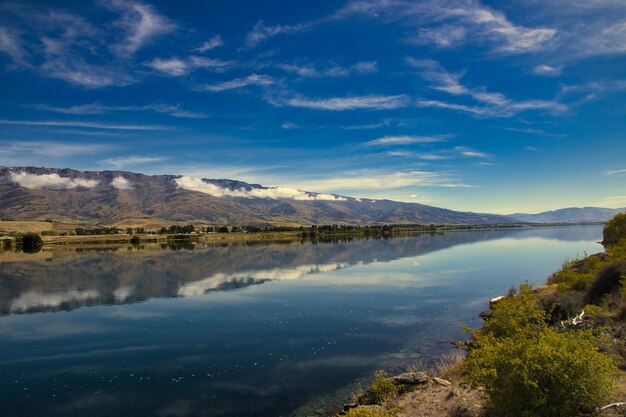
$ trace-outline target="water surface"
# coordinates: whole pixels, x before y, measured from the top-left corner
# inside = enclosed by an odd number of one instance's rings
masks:
[[[509,287],[524,281],[539,284],[566,259],[601,251],[599,226],[473,231],[327,243],[302,242],[239,244],[171,249],[155,246],[137,250],[131,247],[45,250],[34,255],[0,254],[0,406],[5,416],[291,416],[322,415],[349,396],[349,392],[375,369],[400,370],[412,361],[433,359],[451,350],[450,342],[461,337],[461,325],[480,325],[477,314],[486,308],[488,298],[504,293]]]

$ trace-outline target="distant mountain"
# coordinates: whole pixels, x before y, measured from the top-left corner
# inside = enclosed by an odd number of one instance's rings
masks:
[[[85,222],[105,224],[128,219],[153,219],[163,221],[191,222],[238,225],[249,224],[287,224],[291,225],[403,223],[426,224],[509,224],[515,222],[508,216],[455,211],[419,204],[383,200],[361,199],[336,195],[310,192],[281,187],[269,187],[232,180],[203,179],[171,175],[149,175],[120,171],[81,171],[66,169],[28,167],[20,168],[0,167],[0,218],[7,220],[37,220],[50,219],[58,221]]]
[[[536,214],[532,214],[516,213],[509,216],[521,222],[538,223],[571,223],[594,222],[604,222],[614,217],[617,213],[626,211],[626,209],[616,209],[592,207],[585,207],[581,208],[565,208],[552,211],[548,211]]]

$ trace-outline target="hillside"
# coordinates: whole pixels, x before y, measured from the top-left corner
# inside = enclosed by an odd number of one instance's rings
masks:
[[[625,208],[617,209],[590,207],[577,208],[566,208],[534,214],[517,213],[509,216],[521,222],[538,223],[572,223],[595,222],[606,222],[618,213],[626,210]]]
[[[360,199],[330,194],[323,194],[280,187],[269,187],[232,180],[201,179],[174,175],[149,175],[120,171],[80,171],[69,169],[26,167],[0,167],[0,218],[7,220],[40,220],[51,219],[56,221],[102,223],[131,219],[156,219],[165,221],[202,222],[237,225],[244,224],[372,224],[376,223],[457,224],[506,224],[515,222],[510,217],[496,215],[454,211],[425,205],[384,200]]]

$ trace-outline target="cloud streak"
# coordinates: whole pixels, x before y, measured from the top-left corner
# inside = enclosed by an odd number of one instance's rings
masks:
[[[314,98],[296,97],[283,100],[271,100],[270,103],[277,106],[281,106],[298,107],[319,110],[337,111],[356,110],[390,110],[408,106],[410,102],[409,96],[405,94],[385,96],[378,95],[345,97],[323,98]]]
[[[243,188],[233,190],[216,185],[205,181],[199,178],[195,178],[187,176],[183,176],[174,180],[178,187],[188,190],[199,192],[216,197],[252,198],[267,199],[289,199],[303,201],[346,201],[345,197],[328,194],[311,193],[291,188],[284,187],[254,188],[247,189]]]
[[[77,188],[95,188],[99,183],[99,181],[79,178],[60,177],[57,173],[39,175],[35,174],[31,174],[24,172],[9,172],[9,180],[24,188],[33,189],[49,188],[59,190],[69,190]]]
[[[98,103],[85,104],[66,107],[59,107],[42,104],[28,105],[26,107],[34,108],[40,110],[64,114],[79,115],[91,115],[104,114],[110,112],[120,112],[153,111],[162,114],[166,114],[178,118],[205,118],[209,116],[205,113],[186,110],[182,108],[180,104],[175,104],[157,103],[138,106],[123,106],[105,105]]]
[[[249,86],[267,86],[273,83],[273,79],[266,75],[253,74],[248,76],[214,84],[206,84],[197,86],[196,89],[201,91],[218,92],[233,90]]]
[[[513,100],[500,93],[488,92],[485,87],[477,88],[469,88],[461,83],[464,73],[451,73],[444,69],[438,62],[431,60],[419,60],[408,57],[405,60],[408,65],[419,70],[419,74],[422,78],[431,83],[430,88],[454,96],[469,96],[479,104],[469,105],[445,102],[440,100],[418,99],[417,103],[418,107],[431,107],[447,109],[470,113],[476,116],[493,117],[511,117],[521,112],[543,110],[555,113],[561,113],[569,110],[566,105],[554,100]]]
[[[172,130],[172,128],[170,127],[158,125],[142,125],[122,124],[76,121],[70,121],[46,120],[42,121],[28,120],[14,120],[0,119],[0,124],[9,125],[38,126],[61,127],[76,127],[111,130],[132,130],[145,131],[168,130]]]
[[[424,143],[432,143],[441,142],[445,140],[445,139],[437,137],[421,136],[386,136],[380,138],[363,143],[364,146],[385,146],[406,145]]]

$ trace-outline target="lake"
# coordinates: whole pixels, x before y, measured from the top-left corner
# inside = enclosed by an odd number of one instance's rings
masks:
[[[367,385],[367,379],[376,368],[396,372],[417,361],[430,362],[452,351],[451,342],[463,338],[462,325],[480,326],[479,312],[487,308],[489,298],[505,293],[512,286],[526,281],[540,285],[564,260],[601,251],[601,226],[566,227],[463,231],[440,234],[422,234],[384,239],[358,239],[330,242],[255,243],[208,246],[199,245],[98,248],[46,248],[37,254],[0,253],[0,404],[2,416],[125,416],[252,416],[259,417],[323,415],[349,398],[351,391]]]

